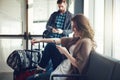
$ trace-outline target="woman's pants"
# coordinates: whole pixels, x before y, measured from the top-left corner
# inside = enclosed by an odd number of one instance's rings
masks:
[[[64,57],[59,51],[56,47],[57,46],[53,43],[48,43],[45,48],[43,52],[41,61],[39,65],[41,67],[46,68],[48,66],[50,68],[52,67],[52,71],[51,69],[48,69],[49,70],[45,73],[39,73],[36,77],[36,75],[31,76],[26,80],[48,80],[50,75],[53,70],[57,68],[56,67],[65,59]],[[48,79],[46,79],[47,77]],[[52,63],[52,66],[51,65]]]
[[[53,66],[53,70],[64,60],[63,56],[56,47],[57,46],[53,43],[48,43],[45,48],[43,52],[41,61],[39,65],[40,66],[44,68],[46,68],[46,67],[48,64],[51,59],[51,61]]]

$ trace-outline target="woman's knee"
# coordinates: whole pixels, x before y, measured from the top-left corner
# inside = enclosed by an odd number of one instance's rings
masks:
[[[49,50],[47,49],[57,49],[55,44],[53,43],[48,43],[45,48],[45,49]]]
[[[55,47],[57,46],[53,43],[47,43],[46,48],[47,46],[52,47],[50,46]]]

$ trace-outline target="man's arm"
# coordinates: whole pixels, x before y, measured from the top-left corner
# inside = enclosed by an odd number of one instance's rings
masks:
[[[46,29],[50,32],[52,32],[52,28],[55,28],[55,22],[54,24],[55,20],[55,14],[57,12],[52,13],[54,14],[51,14],[50,18],[48,20],[46,25]]]
[[[73,14],[68,11],[67,10],[66,17],[64,25],[63,34],[67,36],[71,33],[72,33],[71,20],[73,16]]]

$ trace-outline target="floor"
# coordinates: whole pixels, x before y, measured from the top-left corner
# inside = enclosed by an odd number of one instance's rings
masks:
[[[13,73],[11,72],[4,72],[0,73],[0,80],[13,80]]]

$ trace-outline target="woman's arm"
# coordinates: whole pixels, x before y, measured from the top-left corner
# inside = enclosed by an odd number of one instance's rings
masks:
[[[78,49],[76,53],[76,59],[75,57],[76,61],[77,62],[75,62],[79,71],[82,71],[87,61],[88,61],[89,55],[92,49],[93,45],[92,46],[92,41],[90,39],[86,38],[84,39],[82,39],[81,44],[81,46],[78,46],[77,45]]]
[[[87,39],[83,39],[85,40],[82,40],[80,44],[78,45],[80,46],[77,46],[79,51],[76,51],[79,53],[74,53],[72,54],[77,54],[77,57],[75,58],[71,55],[65,47],[57,46],[57,47],[61,53],[65,55],[71,62],[71,64],[77,68],[83,67],[91,51],[92,47],[91,40]],[[81,55],[82,55],[82,56],[81,57]]]
[[[39,39],[32,39],[31,42],[33,44],[41,42],[50,43],[61,44],[61,39],[59,38],[41,38]]]
[[[57,46],[58,50],[68,58],[71,62],[73,66],[77,67],[76,63],[76,59],[70,54],[66,48],[61,46]]]

